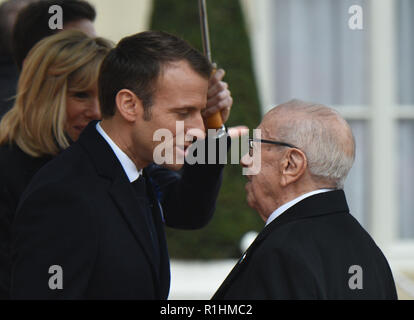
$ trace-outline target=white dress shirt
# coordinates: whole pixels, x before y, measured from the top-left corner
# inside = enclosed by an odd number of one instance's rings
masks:
[[[312,196],[316,194],[332,191],[334,190],[332,189],[319,189],[307,193],[300,196],[284,204],[275,210],[269,217],[266,222],[266,226],[272,222],[275,219],[291,207],[306,198]]]
[[[142,169],[138,170],[136,166],[132,160],[128,157],[128,155],[123,152],[107,134],[102,128],[100,125],[100,121],[96,125],[97,130],[111,147],[114,153],[118,159],[128,178],[131,183],[138,179],[141,174],[142,176]]]

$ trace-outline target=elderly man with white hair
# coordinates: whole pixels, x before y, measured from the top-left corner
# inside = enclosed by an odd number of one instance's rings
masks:
[[[266,223],[265,227],[245,253],[216,293],[212,299],[398,299],[392,273],[385,257],[374,241],[350,213],[343,189],[344,181],[355,159],[355,142],[351,129],[345,120],[335,111],[325,106],[293,100],[269,110],[259,127],[261,136],[249,140],[249,155],[242,157],[242,165],[253,175],[248,175],[246,187],[248,205],[255,209]],[[259,168],[258,172],[252,168]]]

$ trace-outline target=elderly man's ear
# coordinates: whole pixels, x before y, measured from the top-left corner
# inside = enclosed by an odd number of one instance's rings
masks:
[[[123,118],[129,122],[134,122],[138,119],[143,117],[143,108],[141,100],[129,89],[122,89],[117,93],[116,97],[116,101],[117,109],[120,114]]]
[[[302,151],[298,149],[290,148],[286,152],[280,165],[281,175],[280,184],[284,187],[297,181],[306,173],[307,167],[307,162],[306,155]]]

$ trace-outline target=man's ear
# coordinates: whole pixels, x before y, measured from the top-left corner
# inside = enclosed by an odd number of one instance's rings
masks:
[[[301,150],[293,148],[289,148],[291,149],[287,150],[281,163],[281,185],[285,187],[286,186],[297,181],[303,176],[306,171],[307,167],[307,159],[305,154]]]
[[[123,118],[129,122],[134,122],[138,119],[143,117],[143,108],[141,100],[129,89],[121,89],[117,94],[115,99],[116,103],[117,110]]]

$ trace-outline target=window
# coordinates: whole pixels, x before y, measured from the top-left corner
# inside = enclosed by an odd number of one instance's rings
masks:
[[[294,98],[321,103],[337,108],[348,120],[353,129],[357,144],[357,152],[356,161],[349,175],[345,188],[351,212],[364,226],[369,227],[369,201],[370,197],[369,180],[369,143],[368,139],[369,131],[367,118],[369,106],[369,48],[368,33],[363,31],[353,31],[348,28],[348,8],[353,4],[358,3],[363,6],[366,1],[296,0],[277,0],[267,2],[266,16],[269,22],[267,27],[273,32],[268,32],[268,48],[260,50],[267,50],[272,72],[266,80],[274,85],[267,93],[268,106],[271,107]]]
[[[340,0],[262,0],[249,7],[249,23],[258,84],[264,112],[276,105],[294,98],[323,103],[337,109],[349,122],[355,135],[357,146],[356,161],[344,186],[352,213],[370,233],[385,252],[402,243],[412,254],[414,241],[414,41],[412,33],[414,29],[414,0]],[[363,9],[363,30],[350,30],[348,26],[350,15],[347,10],[353,5],[360,5]],[[407,252],[396,250],[406,257]]]
[[[398,104],[395,108],[398,114],[397,131],[398,142],[397,147],[398,149],[394,151],[398,159],[396,174],[398,178],[399,228],[399,236],[403,239],[414,239],[414,41],[412,32],[414,31],[414,1],[408,0],[398,0],[396,4],[396,19],[397,23],[396,34],[396,47],[398,51],[396,57],[398,88]]]

